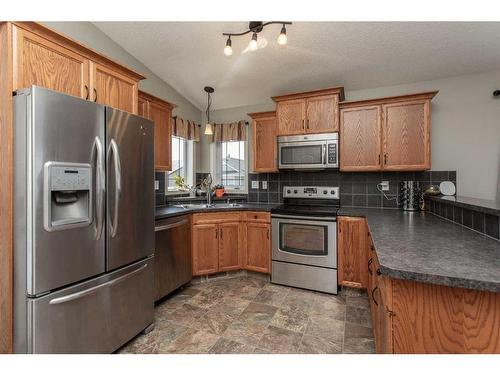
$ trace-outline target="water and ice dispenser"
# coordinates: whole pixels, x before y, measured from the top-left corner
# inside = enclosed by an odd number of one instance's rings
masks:
[[[47,231],[51,231],[69,229],[78,227],[87,226],[92,222],[92,169],[90,164],[69,163],[59,162],[46,162],[44,168],[44,226]]]

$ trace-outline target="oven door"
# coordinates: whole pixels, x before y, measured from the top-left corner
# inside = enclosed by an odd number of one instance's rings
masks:
[[[326,168],[326,141],[305,141],[301,142],[289,142],[279,143],[279,169],[322,169]]]
[[[330,219],[298,216],[273,215],[272,219],[272,260],[300,264],[311,265],[329,268],[336,268],[337,264],[336,260],[337,256],[337,245],[336,218],[328,218]]]

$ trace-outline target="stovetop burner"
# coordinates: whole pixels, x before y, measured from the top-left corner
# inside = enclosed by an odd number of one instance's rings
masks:
[[[338,187],[316,187],[310,186],[296,187],[284,186],[284,204],[270,210],[272,214],[295,215],[304,216],[336,216],[340,207],[340,193]]]

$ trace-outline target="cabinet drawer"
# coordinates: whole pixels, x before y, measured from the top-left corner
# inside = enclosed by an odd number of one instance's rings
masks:
[[[241,220],[241,212],[215,212],[213,213],[197,213],[193,214],[193,224],[221,223],[226,222],[236,222]]]
[[[268,212],[250,211],[246,213],[246,219],[247,221],[260,222],[270,223],[270,213]]]

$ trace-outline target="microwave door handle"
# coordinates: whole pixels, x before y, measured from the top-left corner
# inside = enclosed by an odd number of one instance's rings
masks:
[[[323,143],[322,150],[322,164],[325,165],[327,164],[326,155],[326,146],[327,148],[326,142],[324,145]]]

